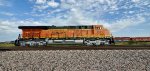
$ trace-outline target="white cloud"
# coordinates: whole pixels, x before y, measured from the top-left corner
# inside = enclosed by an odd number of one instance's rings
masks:
[[[29,0],[30,2],[34,2],[35,4],[33,8],[33,9],[41,12],[41,11],[51,7],[54,8],[58,7],[59,5],[59,3],[57,2],[54,1],[56,0],[47,1],[49,0],[39,0],[33,1],[35,0]]]
[[[5,6],[9,7],[13,5],[7,0],[0,0],[0,6]]]
[[[149,3],[150,4],[149,0],[143,0],[145,1],[137,0],[133,0],[131,1],[135,3],[134,4],[130,4],[130,1],[118,0],[61,0],[61,2],[60,4],[56,2],[54,1],[56,0],[50,0],[52,1],[47,1],[47,3],[49,6],[54,8],[60,6],[60,8],[58,9],[48,11],[48,16],[53,14],[59,12],[55,17],[49,18],[45,17],[50,21],[54,21],[52,20],[56,21],[52,23],[57,23],[59,24],[64,20],[63,24],[67,24],[69,25],[71,23],[75,25],[80,24],[91,24],[96,23],[97,20],[99,24],[100,23],[102,22],[103,25],[112,26],[114,26],[115,28],[112,27],[114,31],[115,29],[120,30],[122,29],[134,25],[131,23],[140,23],[144,22],[143,19],[145,19],[143,16],[141,20],[137,15],[138,14],[142,11],[146,11],[146,9],[142,8],[145,4],[147,7]],[[108,24],[108,22],[104,20],[102,21],[100,20],[103,20],[98,18],[108,13],[120,15],[119,14],[125,13],[126,15],[122,16],[119,18],[115,20]],[[62,11],[63,11],[66,10],[71,10],[69,11],[64,13],[58,14]],[[129,10],[133,8],[139,9],[141,10],[135,10],[131,11]],[[117,24],[118,26],[122,25],[123,26],[122,28],[118,27],[117,28]],[[65,19],[61,19],[61,17],[65,17]],[[138,21],[134,20],[136,19],[140,19]],[[131,15],[127,15],[128,14],[133,14]],[[123,11],[120,11],[121,10]]]
[[[62,9],[55,9],[57,10],[54,10],[50,11],[52,10],[48,11],[47,15],[48,14],[52,14],[57,13],[63,11]]]
[[[1,31],[0,32],[0,33],[3,32],[8,33],[12,32],[10,33],[17,33],[19,31],[17,27],[20,26],[32,26],[41,25],[45,25],[43,24],[48,25],[45,23],[40,21],[26,20],[19,21],[15,20],[2,20],[4,21],[0,20],[0,30],[3,30]]]
[[[45,9],[49,7],[48,5],[37,5],[36,4],[35,9],[38,9],[40,11]]]
[[[8,21],[0,21],[0,26],[1,24],[0,29],[0,33],[7,34],[8,33],[13,33],[17,32],[16,29],[17,31],[16,27],[17,29],[17,25],[12,22]],[[1,35],[3,34],[0,34]]]
[[[124,5],[117,6],[123,1],[119,0],[121,1],[113,0],[83,0],[85,1],[79,0],[80,1],[76,0],[61,0],[61,5],[60,3],[61,10],[59,10],[59,12],[64,9],[69,9],[70,11],[64,14],[57,15],[57,16],[51,19],[48,19],[49,22],[59,25],[93,25],[99,23],[109,28],[110,28],[110,30],[117,32],[117,31],[122,30],[128,27],[136,25],[141,24],[144,22],[145,22],[145,18],[146,17],[142,16],[144,13],[141,14],[141,16],[138,16],[138,15],[140,11],[133,11],[135,10],[131,11],[127,10],[128,9],[132,9],[134,7],[141,8],[144,3],[144,2],[140,4],[142,5],[136,6],[138,4],[133,5],[129,5],[127,1]],[[109,13],[114,14],[118,14],[119,16],[120,12],[116,10],[121,10],[119,9],[124,9],[126,10],[122,12],[128,14],[134,14],[132,15],[124,15],[124,16],[119,18],[119,19],[112,21],[111,23],[104,20],[99,19],[99,21],[97,18],[97,20],[93,20],[93,16],[94,18],[95,19],[95,16],[101,16],[108,12]],[[61,19],[62,16],[67,16],[66,19]],[[104,5],[101,5],[102,4]]]
[[[130,12],[127,12],[131,14],[135,12],[133,11],[129,11]]]
[[[97,23],[90,19],[83,16],[83,15],[78,9],[72,8],[70,12],[69,11],[67,15],[64,15],[60,14],[60,16],[56,16],[55,18],[45,18],[45,21],[47,21],[47,23],[51,23],[53,25],[58,25],[56,26],[61,25],[61,26],[66,25],[92,25],[97,24]],[[60,11],[62,10],[58,10],[58,12]],[[57,10],[56,11],[57,13]],[[62,17],[64,18],[61,18]]]
[[[135,19],[135,17],[131,18],[123,19],[113,22],[108,28],[114,32],[124,29],[128,27],[140,24],[144,23],[146,21],[145,18],[139,15],[137,15]]]
[[[47,3],[50,7],[54,7],[54,8],[59,6],[59,3],[58,3],[53,0],[52,0]]]
[[[131,1],[136,3],[140,1],[141,0],[133,0]]]
[[[9,12],[0,12],[0,14],[8,16],[14,16],[14,14]]]
[[[46,3],[47,0],[36,0],[36,4],[42,4]]]
[[[66,0],[66,2],[71,3],[76,3],[76,0]]]

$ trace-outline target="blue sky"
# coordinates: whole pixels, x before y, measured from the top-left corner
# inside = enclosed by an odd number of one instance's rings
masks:
[[[22,31],[17,28],[17,27],[21,25],[29,25],[54,25],[58,26],[65,25],[92,25],[99,24],[103,25],[111,31],[114,36],[143,36],[150,36],[150,9],[150,0],[0,0],[0,41],[4,41],[15,40],[20,32]]]

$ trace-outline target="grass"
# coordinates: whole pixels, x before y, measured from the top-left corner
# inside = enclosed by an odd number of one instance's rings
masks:
[[[116,45],[137,45],[141,46],[139,45],[144,46],[145,45],[146,46],[150,46],[150,42],[144,42],[132,41],[126,41],[124,42],[116,42]]]
[[[14,44],[4,43],[0,43],[0,47],[11,47],[16,46]]]

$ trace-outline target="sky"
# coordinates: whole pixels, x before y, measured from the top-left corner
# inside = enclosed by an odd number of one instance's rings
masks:
[[[102,25],[110,30],[113,36],[122,37],[122,36],[131,37],[144,37],[142,36],[150,37],[150,0],[0,0],[0,41],[6,41],[15,40],[17,37],[21,32],[21,30],[17,28],[19,27],[17,26],[41,26],[39,25],[49,26],[53,25],[60,26],[75,25],[73,26],[80,25]]]

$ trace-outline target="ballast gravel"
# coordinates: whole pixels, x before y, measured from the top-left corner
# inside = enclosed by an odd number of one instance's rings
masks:
[[[0,71],[150,71],[150,50],[45,50],[41,51],[1,51],[0,54]]]

